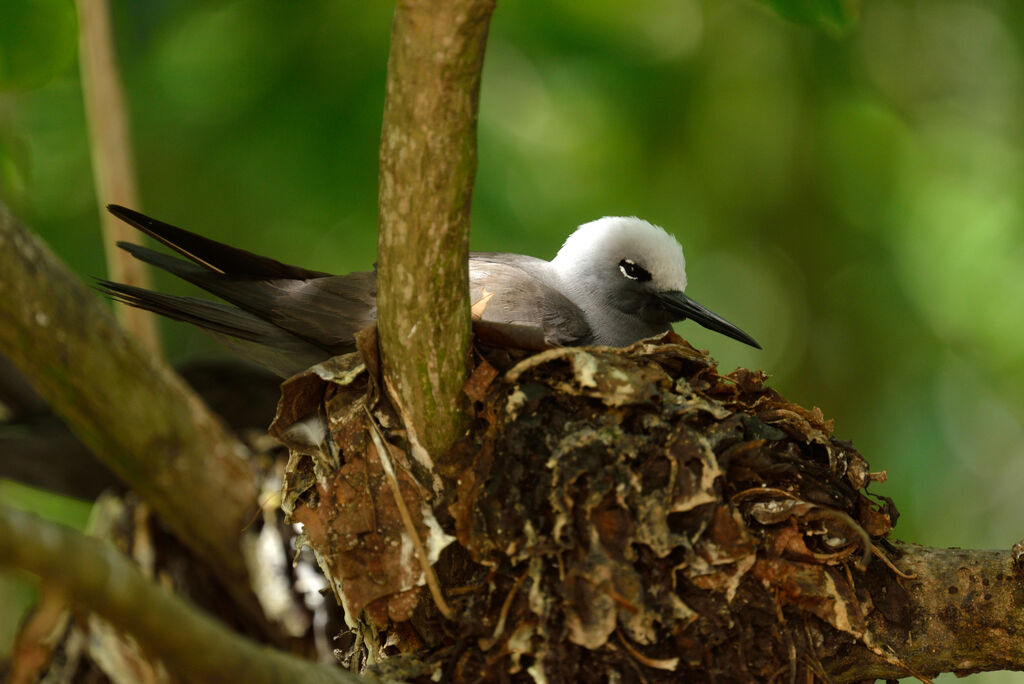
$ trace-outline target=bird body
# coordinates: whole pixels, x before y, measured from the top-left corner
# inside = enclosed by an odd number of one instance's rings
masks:
[[[539,328],[546,343],[554,346],[591,345],[621,346],[669,330],[672,322],[689,318],[704,326],[759,348],[753,338],[683,294],[686,285],[685,262],[680,244],[661,228],[636,218],[609,217],[581,225],[566,241],[552,262],[519,254],[475,252],[469,258],[470,295],[477,317],[486,322]],[[100,281],[100,287],[119,301],[210,330],[244,355],[286,377],[329,357],[355,350],[354,334],[376,320],[376,273],[372,271],[333,275],[286,264],[214,241],[113,204],[109,211],[182,255],[187,261],[138,245],[118,243],[137,258],[169,272],[223,299],[226,303],[174,296],[109,281]]]

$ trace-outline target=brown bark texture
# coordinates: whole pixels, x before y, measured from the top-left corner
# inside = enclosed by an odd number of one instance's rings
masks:
[[[4,205],[0,207],[0,352],[11,360],[92,453],[150,504],[180,541],[206,562],[254,625],[262,623],[262,612],[250,587],[250,572],[241,549],[246,528],[256,509],[257,478],[245,458],[246,450],[171,369],[148,354],[120,329],[106,305],[57,259],[43,242],[20,226]]]
[[[465,388],[474,406],[471,432],[436,462],[444,484],[439,495],[421,485],[399,418],[384,396],[374,344],[364,340],[361,354],[339,357],[287,382],[273,431],[292,446],[284,503],[292,519],[304,523],[308,541],[359,636],[345,657],[371,671],[410,680],[440,675],[444,681],[512,680],[571,681],[847,681],[1024,667],[1024,642],[1018,632],[1022,577],[1013,569],[1009,552],[937,550],[890,542],[896,506],[867,490],[885,474],[873,474],[853,445],[836,439],[820,411],[792,404],[765,384],[763,373],[741,369],[722,376],[711,359],[671,334],[624,349],[560,348],[521,358],[486,349]],[[292,438],[294,425],[317,414],[326,416],[328,439],[318,446]],[[404,523],[395,499],[395,482],[414,523]]]
[[[380,153],[378,311],[385,377],[414,439],[431,457],[447,449],[465,424],[460,389],[465,379],[470,327],[467,259],[468,255],[470,199],[476,168],[476,125],[481,69],[493,0],[399,0],[394,15]],[[418,459],[429,462],[421,450],[417,450]]]

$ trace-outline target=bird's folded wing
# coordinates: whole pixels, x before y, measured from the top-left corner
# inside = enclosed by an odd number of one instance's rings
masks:
[[[545,275],[546,262],[528,256],[475,253],[470,258],[470,299],[473,304],[490,295],[478,318],[483,321],[520,326],[529,326],[541,329],[546,343],[557,346],[588,344],[592,336],[591,329],[582,310],[560,291]]]

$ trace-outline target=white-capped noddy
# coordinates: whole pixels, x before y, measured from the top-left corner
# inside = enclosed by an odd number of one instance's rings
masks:
[[[580,226],[566,241],[552,261],[517,254],[476,252],[469,257],[471,302],[490,296],[479,318],[486,322],[518,325],[541,330],[545,343],[558,346],[583,345],[623,346],[670,329],[670,323],[687,319],[749,345],[761,348],[751,336],[686,296],[685,260],[679,243],[663,229],[635,217],[606,217]],[[376,319],[376,274],[372,271],[333,275],[286,264],[219,243],[117,205],[109,205],[110,212],[187,258],[183,260],[135,244],[117,243],[135,257],[171,273],[223,299],[230,304],[164,294],[108,281],[100,281],[100,287],[118,300],[225,336],[240,353],[285,377],[333,356],[355,350],[353,335]]]

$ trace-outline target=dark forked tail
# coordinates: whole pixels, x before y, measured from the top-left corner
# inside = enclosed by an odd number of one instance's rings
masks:
[[[275,290],[272,282],[301,281],[322,277],[327,274],[289,265],[220,243],[159,221],[119,205],[111,205],[107,208],[114,214],[185,257],[187,261],[138,245],[122,242],[117,245],[137,258],[227,300],[230,304],[161,293],[107,280],[97,280],[99,289],[115,300],[175,320],[195,325],[213,333],[225,343],[240,353],[282,375],[290,375],[331,356],[331,350],[293,330],[278,324],[263,312]]]
[[[193,262],[213,272],[257,279],[278,279],[291,278],[306,279],[324,276],[328,274],[282,263],[275,260],[227,245],[157,220],[138,212],[112,203],[106,207],[113,215],[126,222]]]

